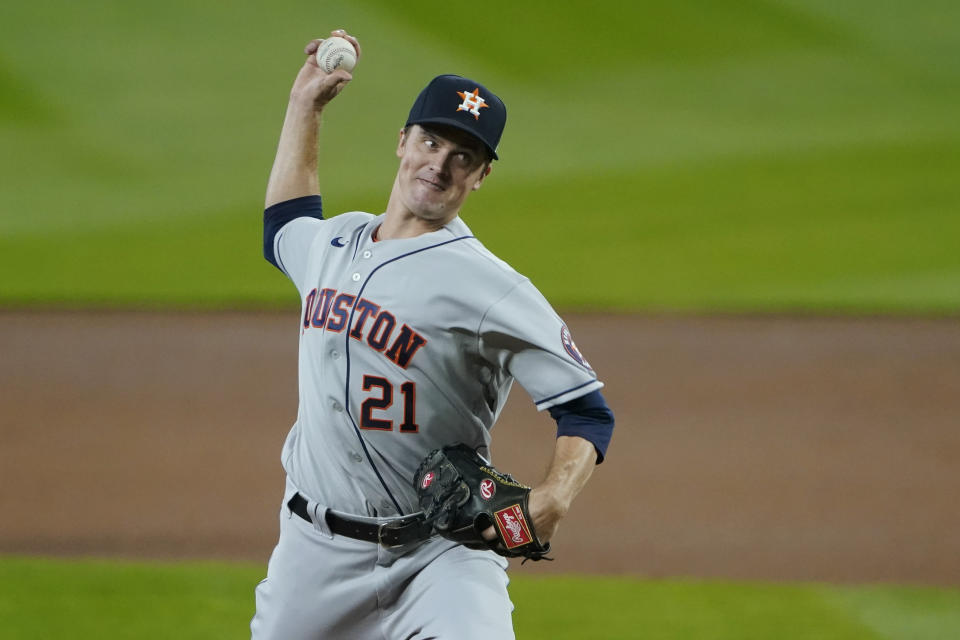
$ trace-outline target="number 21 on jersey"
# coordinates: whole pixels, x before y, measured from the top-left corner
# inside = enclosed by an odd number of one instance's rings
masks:
[[[371,375],[363,375],[362,387],[365,392],[372,392],[362,403],[361,408],[359,426],[364,429],[387,431],[394,430],[394,421],[383,417],[376,417],[375,412],[382,412],[390,408],[394,401],[394,385],[384,377]],[[414,433],[418,432],[419,427],[416,421],[415,405],[416,401],[416,386],[414,382],[408,381],[399,385],[403,403],[403,420],[399,427],[400,433]]]

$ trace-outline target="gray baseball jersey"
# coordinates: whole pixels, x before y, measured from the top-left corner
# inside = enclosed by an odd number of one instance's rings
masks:
[[[367,516],[387,517],[419,511],[412,480],[418,464],[431,449],[462,441],[474,447],[489,447],[491,430],[516,379],[542,411],[603,387],[576,347],[562,320],[530,281],[488,251],[458,217],[439,230],[413,238],[374,241],[372,237],[383,217],[354,211],[326,220],[300,217],[285,224],[274,237],[275,260],[300,291],[299,412],[283,448],[282,461],[291,481],[305,496],[338,512]]]

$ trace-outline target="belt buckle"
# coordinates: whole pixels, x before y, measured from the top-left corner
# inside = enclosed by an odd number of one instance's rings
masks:
[[[381,546],[385,548],[393,548],[398,547],[403,545],[399,543],[397,544],[388,544],[383,540],[383,536],[384,532],[388,527],[392,523],[385,522],[378,525],[377,532],[377,543]],[[397,527],[390,527],[390,529],[395,530]]]

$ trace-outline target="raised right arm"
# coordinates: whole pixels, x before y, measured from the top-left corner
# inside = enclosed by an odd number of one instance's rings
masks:
[[[318,39],[307,44],[304,51],[307,57],[298,74],[290,93],[290,97],[275,159],[267,185],[265,204],[267,208],[278,203],[300,197],[319,194],[319,185],[317,173],[319,124],[322,110],[346,85],[353,77],[350,73],[339,69],[327,75],[318,65],[314,55],[322,40]],[[330,35],[347,38],[355,46],[359,59],[360,47],[358,40],[342,30],[334,30]]]

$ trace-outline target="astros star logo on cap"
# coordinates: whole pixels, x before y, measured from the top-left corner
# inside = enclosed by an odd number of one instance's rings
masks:
[[[458,91],[457,93],[464,101],[458,106],[457,111],[467,111],[473,115],[479,121],[479,109],[484,108],[490,108],[484,99],[479,96],[479,88],[477,87],[471,92],[468,91],[464,92]]]

